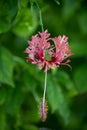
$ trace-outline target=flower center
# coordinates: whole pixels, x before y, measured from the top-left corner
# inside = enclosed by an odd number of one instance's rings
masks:
[[[50,55],[49,54],[49,49],[46,49],[45,52],[45,59],[49,61],[52,60],[52,56]]]

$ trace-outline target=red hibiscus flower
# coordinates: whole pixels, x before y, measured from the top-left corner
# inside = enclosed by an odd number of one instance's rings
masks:
[[[24,52],[28,54],[27,61],[33,63],[33,64],[37,64],[40,69],[44,68],[45,72],[49,70],[50,69],[57,67],[59,67],[61,65],[66,65],[70,67],[70,65],[68,63],[71,61],[69,60],[65,60],[72,55],[72,53],[68,43],[68,37],[64,36],[66,35],[56,37],[54,38],[50,38],[50,32],[49,34],[47,30],[43,32],[38,32],[40,33],[34,36],[32,36],[32,40],[30,41],[28,41],[28,46]]]

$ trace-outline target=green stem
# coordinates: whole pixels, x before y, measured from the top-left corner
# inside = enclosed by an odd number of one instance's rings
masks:
[[[36,1],[37,8],[38,6],[39,13],[40,23],[42,31],[43,33],[44,31],[43,23],[41,10],[37,2]]]
[[[18,9],[20,9],[21,5],[21,4],[20,0],[18,0]]]

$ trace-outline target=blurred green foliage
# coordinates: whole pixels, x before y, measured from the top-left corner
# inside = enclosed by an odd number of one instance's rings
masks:
[[[57,129],[64,130],[87,130],[87,81],[86,83],[87,77],[87,0],[81,0],[78,1],[74,0],[63,0],[59,1],[55,0],[23,0],[0,0],[0,130],[59,130]],[[47,86],[47,102],[49,110],[48,115],[47,121],[44,123],[42,123],[38,113],[38,107],[43,93],[44,79],[44,72],[39,70],[36,66],[26,62],[26,56],[24,53],[24,51],[27,46],[27,40],[32,38],[30,37],[35,34],[39,31],[41,31],[40,20],[39,16],[40,10],[42,14],[44,29],[48,29],[52,37],[65,34],[69,37],[69,41],[72,51],[74,55],[71,57],[71,61],[72,71],[71,71],[66,67],[61,67],[58,69],[49,71],[48,75]],[[37,6],[38,3],[41,11]]]

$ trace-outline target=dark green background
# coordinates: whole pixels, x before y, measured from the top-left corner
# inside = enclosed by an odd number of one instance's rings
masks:
[[[55,0],[30,0],[32,1],[26,0],[0,0],[0,130],[87,130],[87,0],[60,0],[59,1]],[[40,25],[41,23],[39,15],[41,10],[42,16],[43,21],[44,29],[47,29],[51,34],[51,38],[60,35],[65,35],[69,37],[69,44],[74,55],[70,58],[71,60],[72,71],[67,67],[63,66],[54,70],[48,71],[47,89],[47,93],[46,95],[48,107],[48,115],[46,123],[42,123],[38,113],[38,108],[43,94],[44,78],[44,72],[39,70],[37,66],[30,63],[26,63],[26,54],[24,54],[24,50],[26,49],[27,45],[27,40],[32,38],[31,37],[35,34],[42,30]],[[38,5],[41,9],[39,11]]]

